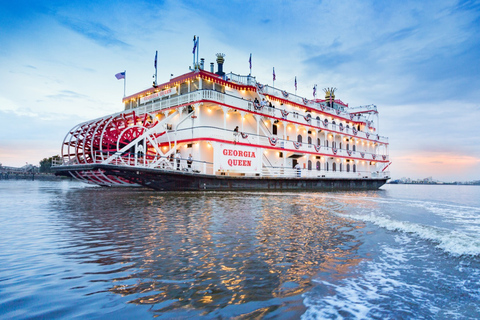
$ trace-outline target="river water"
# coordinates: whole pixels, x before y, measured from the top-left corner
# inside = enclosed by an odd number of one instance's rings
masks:
[[[158,192],[136,189],[99,188],[71,181],[0,181],[0,319],[147,319],[151,318],[170,319],[474,319],[480,318],[480,186],[458,186],[387,185],[376,191],[354,192]]]

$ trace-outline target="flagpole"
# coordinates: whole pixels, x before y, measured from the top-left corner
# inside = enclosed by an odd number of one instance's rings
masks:
[[[156,51],[155,60],[155,87],[157,87],[157,62],[158,50]]]
[[[197,67],[199,64],[199,35],[197,38],[197,46],[196,50],[197,58]]]
[[[252,64],[251,60],[252,58],[252,54],[250,53],[249,65],[250,67],[250,74],[249,75],[253,74],[252,73]]]
[[[275,72],[273,67],[273,83],[272,87],[274,88],[275,76]]]
[[[124,98],[126,95],[126,71],[125,69],[124,74],[125,74],[124,77]]]
[[[196,69],[195,62],[195,51],[196,47],[195,44],[196,40],[196,36],[194,34],[193,43],[194,47],[193,48],[193,66],[192,64],[193,69]]]

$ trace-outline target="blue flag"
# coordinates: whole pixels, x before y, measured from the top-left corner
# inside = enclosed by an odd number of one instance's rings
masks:
[[[122,73],[117,73],[115,76],[118,80],[123,79],[125,79],[125,76],[126,72],[120,72]]]

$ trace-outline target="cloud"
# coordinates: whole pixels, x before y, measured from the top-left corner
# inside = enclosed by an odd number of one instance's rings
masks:
[[[87,96],[73,91],[67,90],[62,90],[56,94],[46,96],[47,98],[63,100],[80,99],[91,99]]]
[[[56,18],[61,24],[70,29],[80,34],[102,46],[109,47],[119,47],[125,49],[131,48],[131,46],[118,38],[113,30],[109,28],[105,25],[99,22],[95,22],[77,19],[69,17],[60,17]]]

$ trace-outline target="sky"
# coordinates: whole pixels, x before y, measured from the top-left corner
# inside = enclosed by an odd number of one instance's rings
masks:
[[[480,1],[382,1],[216,1],[113,1],[91,0],[48,1],[0,0],[0,163],[5,166],[38,165],[39,161],[60,153],[62,141],[69,130],[81,122],[121,111],[124,86],[123,80],[117,80],[114,75],[126,70],[126,95],[150,88],[153,79],[155,50],[158,50],[158,83],[169,81],[170,74],[179,75],[187,72],[192,62],[192,41],[194,34],[200,37],[200,57],[204,57],[207,65],[214,61],[216,53],[225,53],[224,71],[245,75],[249,73],[248,55],[252,54],[252,75],[263,84],[272,84],[272,67],[276,74],[275,86],[294,93],[294,80],[297,76],[298,94],[311,99],[314,84],[320,88],[337,87],[336,96],[351,107],[372,104],[379,108],[379,135],[389,137],[390,171],[393,179],[408,177],[415,179],[429,177],[443,181],[468,181],[480,179]]]

